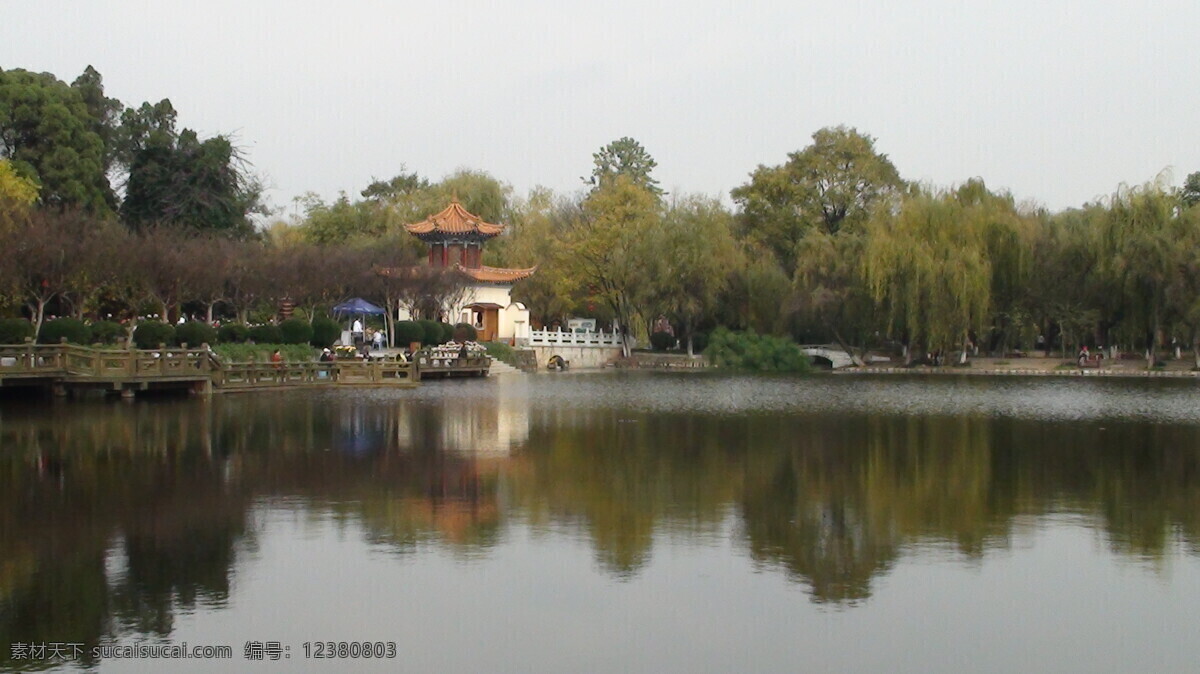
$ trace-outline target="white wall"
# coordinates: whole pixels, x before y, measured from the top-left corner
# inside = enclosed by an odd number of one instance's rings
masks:
[[[570,369],[591,369],[600,368],[620,358],[623,351],[618,347],[570,346],[533,346],[532,349],[536,355],[538,370],[545,370],[551,357],[557,355],[568,361]]]
[[[478,285],[470,287],[464,295],[464,299],[451,311],[448,318],[451,323],[472,322],[471,316],[464,316],[464,307],[478,303],[490,303],[500,305],[497,341],[507,341],[514,338],[528,338],[529,329],[529,312],[524,305],[511,301],[509,286]],[[397,317],[398,321],[412,320],[411,315],[406,308],[400,307]]]
[[[454,322],[471,321],[463,316],[464,307],[478,303],[498,304],[501,308],[498,312],[497,341],[506,341],[527,336],[529,328],[529,312],[523,304],[512,301],[510,295],[511,286],[478,285],[470,287],[464,299],[452,314]]]

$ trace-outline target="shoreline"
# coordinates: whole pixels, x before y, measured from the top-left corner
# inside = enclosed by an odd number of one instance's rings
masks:
[[[1084,377],[1168,378],[1188,379],[1200,378],[1200,371],[1192,371],[1192,360],[1169,360],[1164,368],[1148,370],[1144,367],[1144,361],[1116,361],[1099,368],[1062,367],[1071,363],[1058,358],[1034,358],[1009,359],[975,358],[965,367],[949,365],[935,367],[929,366],[869,365],[864,367],[833,370],[833,374],[858,375],[887,375],[902,374],[940,376],[953,375],[981,376]]]

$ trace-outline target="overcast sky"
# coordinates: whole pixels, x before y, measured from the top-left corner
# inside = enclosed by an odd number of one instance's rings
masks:
[[[522,193],[539,184],[561,191],[576,191],[596,149],[621,136],[636,137],[659,163],[655,174],[666,190],[727,196],[758,164],[779,165],[823,126],[845,124],[873,136],[905,178],[949,186],[975,176],[1056,210],[1111,193],[1121,183],[1141,184],[1169,168],[1175,185],[1200,166],[1200,1],[1137,2],[971,1],[803,2],[327,2],[62,2],[5,2],[0,17],[0,67],[48,71],[69,83],[90,63],[103,74],[107,93],[129,105],[170,98],[182,124],[207,135],[232,134],[271,188],[267,196],[279,207],[308,190],[330,199],[343,190],[355,195],[374,177],[391,178],[403,165],[435,180],[461,166],[485,170]]]

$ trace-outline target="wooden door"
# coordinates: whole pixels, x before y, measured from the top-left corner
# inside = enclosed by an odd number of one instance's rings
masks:
[[[498,334],[498,309],[492,308],[485,308],[483,311],[483,328],[479,333],[478,338],[480,342],[495,341]]]

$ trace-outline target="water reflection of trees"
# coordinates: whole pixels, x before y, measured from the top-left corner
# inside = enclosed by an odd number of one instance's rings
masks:
[[[1114,553],[1157,559],[1182,540],[1194,554],[1200,548],[1198,458],[1194,450],[1200,440],[1200,429],[1135,423],[1065,424],[980,417],[939,418],[902,416],[840,418],[754,415],[726,418],[680,414],[649,416],[613,411],[547,410],[533,415],[528,443],[508,471],[513,501],[535,522],[568,522],[588,531],[602,566],[620,577],[633,574],[650,560],[656,536],[717,530],[727,518],[728,505],[736,505],[736,523],[751,557],[764,568],[777,568],[810,587],[814,601],[852,603],[870,597],[872,581],[911,549],[935,546],[972,560],[1010,544],[1016,522],[1064,511],[1085,514],[1103,533]]]
[[[970,560],[1009,544],[1016,523],[1066,511],[1096,525],[1115,555],[1159,560],[1179,546],[1200,554],[1200,428],[1127,422],[1069,424],[980,417],[852,417],[656,414],[607,408],[522,407],[517,425],[496,402],[428,399],[365,401],[345,396],[283,395],[134,405],[74,404],[64,416],[55,408],[0,418],[0,643],[50,638],[88,643],[127,632],[169,635],[178,611],[227,603],[240,553],[255,547],[256,535],[249,513],[255,504],[278,497],[301,503],[309,516],[357,523],[373,543],[402,554],[434,546],[468,557],[485,553],[504,538],[508,522],[587,536],[601,568],[619,578],[633,576],[650,563],[662,539],[720,541],[732,534],[755,564],[808,586],[815,601],[842,604],[868,599],[875,579],[914,549],[936,546]],[[511,456],[495,450],[519,440]]]
[[[0,425],[0,568],[0,640],[6,643],[54,640],[88,644],[132,630],[168,635],[175,611],[200,604],[219,603],[228,595],[233,541],[241,536],[247,504],[243,494],[222,489],[211,458],[209,406],[193,405],[166,413],[157,406],[129,406],[115,416],[107,406],[73,405],[67,419],[55,418],[57,404],[20,419],[5,418]]]
[[[5,643],[54,640],[92,644],[124,634],[169,635],[178,612],[226,604],[241,551],[255,548],[255,533],[249,514],[256,503],[278,497],[306,500],[309,514],[359,522],[372,540],[403,553],[425,543],[446,545],[470,555],[497,542],[502,520],[497,496],[499,462],[491,456],[453,451],[445,442],[447,422],[438,409],[367,408],[335,399],[332,405],[281,398],[273,401],[229,400],[168,402],[142,405],[78,404],[58,418],[55,409],[31,409],[28,415],[0,417],[0,638]],[[0,656],[0,668],[9,664],[7,648]]]

